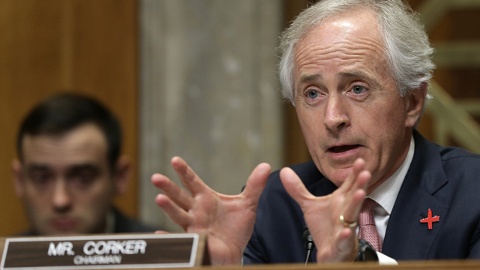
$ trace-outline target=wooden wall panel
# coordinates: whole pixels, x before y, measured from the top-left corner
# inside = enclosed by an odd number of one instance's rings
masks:
[[[116,201],[127,214],[136,215],[137,211],[137,121],[137,97],[138,93],[137,80],[137,2],[133,0],[1,0],[0,5],[0,66],[0,137],[2,144],[0,155],[0,174],[5,184],[0,191],[0,214],[2,218],[0,225],[0,235],[11,235],[27,226],[20,203],[14,193],[10,168],[11,160],[16,156],[14,145],[16,130],[20,120],[33,104],[52,93],[65,90],[83,92],[94,96],[108,105],[121,120],[125,136],[124,151],[134,162],[133,172],[127,193]]]

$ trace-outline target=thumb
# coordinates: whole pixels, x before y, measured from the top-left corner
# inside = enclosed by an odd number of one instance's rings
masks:
[[[314,197],[306,188],[302,181],[294,171],[290,168],[286,167],[280,171],[280,178],[283,185],[289,195],[303,208],[303,203]]]
[[[266,163],[261,163],[253,170],[248,179],[243,193],[247,198],[254,202],[258,202],[258,200],[265,187],[271,170],[271,166]]]

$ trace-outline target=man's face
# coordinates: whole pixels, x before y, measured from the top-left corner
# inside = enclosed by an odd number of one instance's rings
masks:
[[[112,199],[116,193],[115,184],[107,159],[107,146],[105,137],[94,124],[85,124],[61,136],[26,136],[23,140],[23,155],[24,159],[17,172],[16,183],[17,193],[23,201],[29,219],[33,228],[41,235],[56,235],[97,233],[105,231],[106,215],[110,208]]]
[[[383,42],[373,13],[365,10],[357,10],[342,13],[311,29],[295,48],[294,69],[295,105],[301,128],[311,155],[316,165],[323,174],[339,187],[351,172],[354,161],[361,156],[366,162],[366,167],[372,174],[369,191],[393,174],[403,161],[407,153],[412,129],[419,116],[421,108],[418,101],[423,102],[422,95],[401,97],[388,67]]]

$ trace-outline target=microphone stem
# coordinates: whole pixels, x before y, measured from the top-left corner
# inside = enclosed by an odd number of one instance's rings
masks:
[[[311,249],[308,249],[307,252],[306,260],[305,261],[305,265],[307,265],[310,259],[311,253]]]

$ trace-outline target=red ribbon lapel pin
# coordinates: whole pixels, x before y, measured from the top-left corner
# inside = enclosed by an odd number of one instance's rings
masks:
[[[435,222],[439,222],[440,220],[440,216],[437,215],[433,216],[432,215],[432,211],[429,207],[428,212],[428,214],[426,218],[424,218],[420,219],[420,223],[427,223],[428,225],[428,229],[431,230],[433,229],[433,223]]]

